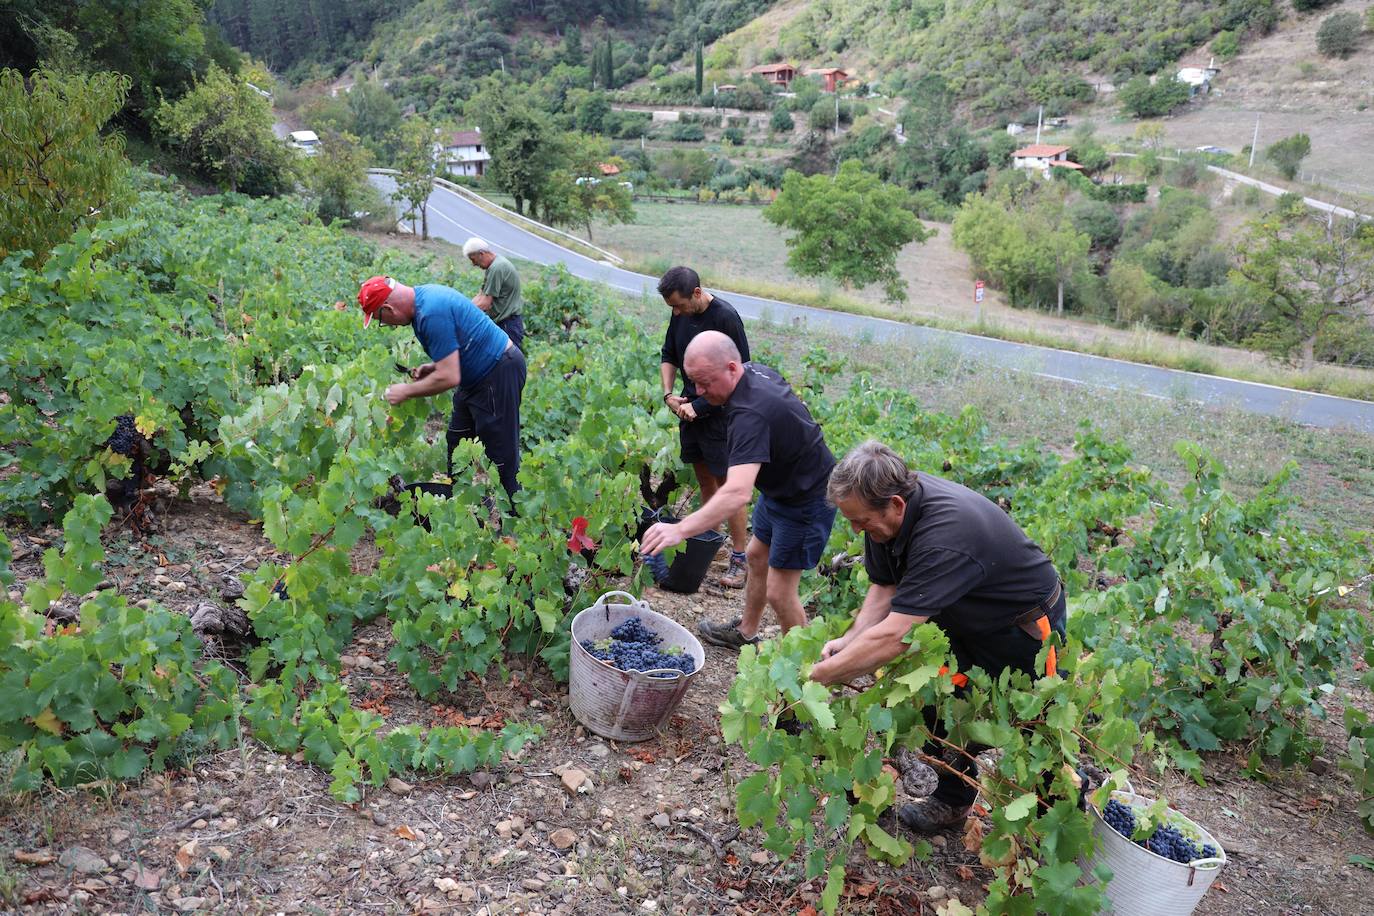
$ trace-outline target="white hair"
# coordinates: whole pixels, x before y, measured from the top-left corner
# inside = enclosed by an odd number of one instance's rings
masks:
[[[471,237],[463,244],[462,251],[464,256],[469,256],[481,252],[492,252],[490,245],[485,241],[478,237]]]

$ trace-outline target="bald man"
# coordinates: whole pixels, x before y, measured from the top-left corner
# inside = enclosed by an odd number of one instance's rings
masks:
[[[807,621],[799,596],[800,574],[818,564],[829,537],[837,510],[826,500],[826,485],[835,461],[819,426],[779,373],[767,367],[743,360],[734,342],[720,331],[704,331],[691,340],[684,357],[684,371],[708,403],[724,408],[727,426],[727,470],[725,482],[701,508],[677,523],[653,525],[645,534],[641,549],[652,555],[717,526],[749,501],[755,487],[761,492],[752,515],[753,532],[745,552],[749,568],[743,616],[726,623],[703,620],[697,625],[704,641],[733,650],[757,642],[765,605],[772,608],[784,632]]]

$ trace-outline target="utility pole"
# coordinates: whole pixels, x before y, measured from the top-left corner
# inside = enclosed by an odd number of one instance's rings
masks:
[[[1037,127],[1035,143],[1038,145],[1041,140],[1041,133],[1043,121],[1043,104],[1039,108],[1037,123]]]
[[[1253,168],[1256,147],[1258,141],[1259,115],[1257,112],[1249,159],[1249,167]]]
[[[839,101],[839,92],[837,86],[835,93],[835,126],[834,124],[835,135],[838,139],[840,132]]]

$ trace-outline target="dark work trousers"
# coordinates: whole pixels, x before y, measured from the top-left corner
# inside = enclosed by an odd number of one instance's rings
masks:
[[[960,673],[979,666],[996,679],[1006,667],[1021,670],[1035,677],[1043,676],[1044,672],[1037,669],[1036,658],[1043,644],[1020,627],[1014,626],[984,634],[958,634],[945,630]],[[989,748],[976,744],[968,745],[962,753],[932,740],[923,749],[927,755],[944,761],[971,779],[977,779],[977,765],[973,758]],[[978,793],[975,788],[955,775],[937,767],[938,783],[932,797],[953,807],[960,808],[970,806]],[[1047,615],[1053,633],[1057,634],[1061,646],[1065,636],[1066,598],[1061,589],[1060,598]],[[933,706],[927,706],[924,711],[926,727],[937,737],[944,738],[947,733]],[[963,695],[967,687],[956,687],[956,695]]]
[[[496,323],[498,327],[507,334],[508,338],[523,352],[523,342],[525,335],[525,329],[522,315],[518,313]]]
[[[476,438],[483,444],[487,457],[498,468],[501,484],[511,497],[519,490],[517,476],[520,464],[520,408],[527,370],[525,358],[518,347],[510,346],[494,368],[477,384],[469,388],[460,387],[454,390],[453,410],[447,434],[449,477],[453,474],[452,453],[459,441]]]

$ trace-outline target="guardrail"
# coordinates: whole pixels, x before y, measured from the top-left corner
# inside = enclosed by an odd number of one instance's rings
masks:
[[[540,232],[551,233],[597,253],[615,265],[622,265],[625,260],[616,254],[578,237],[532,219],[502,206],[478,194],[472,190],[439,177],[434,177],[433,184],[467,198],[479,206],[499,211],[511,220],[526,224]],[[399,174],[395,169],[372,168],[367,170],[368,174],[395,176]]]

